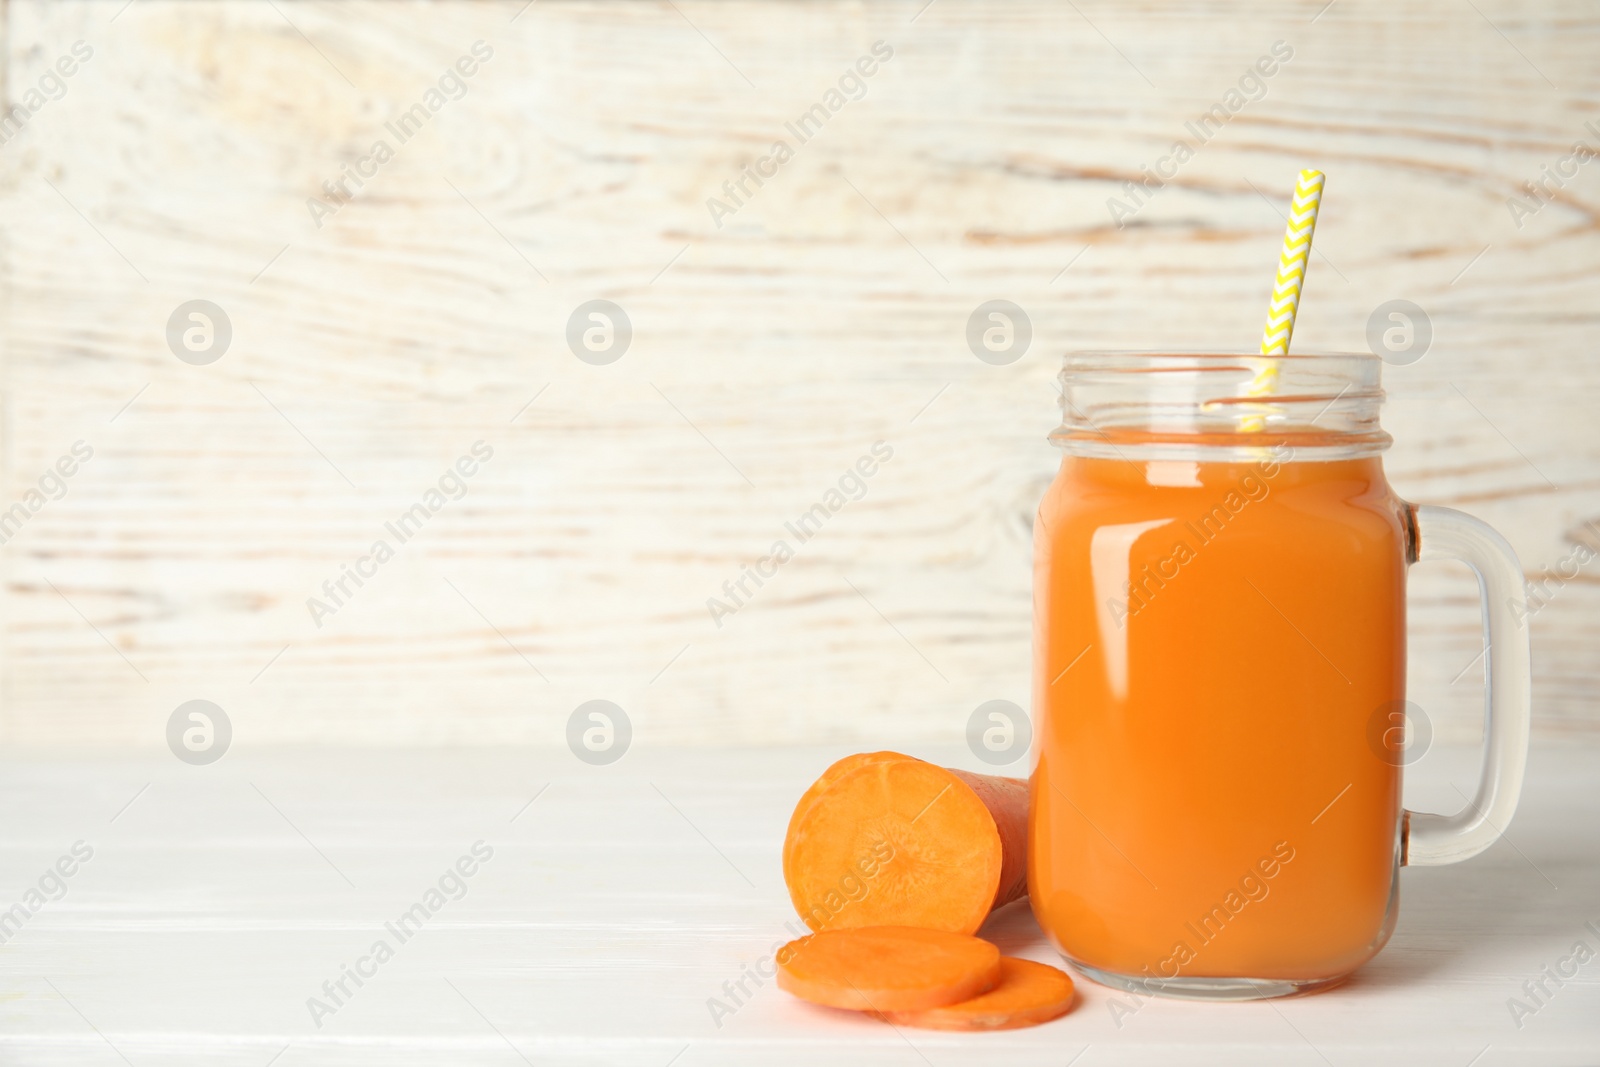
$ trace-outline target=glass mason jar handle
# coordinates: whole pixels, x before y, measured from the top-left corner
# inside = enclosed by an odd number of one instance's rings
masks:
[[[1525,771],[1531,712],[1531,674],[1529,635],[1522,621],[1527,617],[1522,567],[1508,542],[1490,526],[1464,513],[1443,507],[1419,506],[1413,509],[1418,541],[1416,561],[1455,560],[1467,563],[1478,576],[1486,649],[1485,720],[1486,749],[1476,796],[1466,808],[1451,816],[1407,811],[1405,815],[1403,863],[1415,866],[1435,866],[1461,862],[1485,850],[1503,833],[1517,806]]]

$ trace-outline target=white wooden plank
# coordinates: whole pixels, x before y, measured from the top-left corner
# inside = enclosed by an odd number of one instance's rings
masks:
[[[241,744],[555,742],[572,707],[597,695],[622,702],[650,743],[771,743],[849,738],[953,739],[982,699],[1027,699],[1030,515],[1051,473],[1056,360],[1069,347],[1231,346],[1253,342],[1281,224],[1269,203],[1311,161],[1331,174],[1297,347],[1361,349],[1370,310],[1398,295],[1427,307],[1438,337],[1427,358],[1389,373],[1390,477],[1407,498],[1469,508],[1506,532],[1532,573],[1561,559],[1579,522],[1597,515],[1595,174],[1587,167],[1519,231],[1504,201],[1582,137],[1596,89],[1594,10],[1581,4],[1407,8],[1234,5],[1198,12],[1180,4],[1080,6],[921,4],[426,5],[139,3],[130,6],[22,2],[6,9],[12,97],[80,38],[95,55],[3,150],[6,496],[15,500],[79,438],[96,457],[0,554],[6,591],[0,736],[19,744],[79,739],[157,747],[170,709],[196,695],[219,701],[236,720]],[[1468,666],[1479,641],[1466,577],[1425,568],[1414,578],[1412,685],[1445,736],[1472,737],[1480,713]],[[1537,728],[1592,731],[1600,593],[1589,575],[1534,619]],[[471,490],[321,630],[304,603],[478,439],[497,451]],[[896,450],[868,491],[720,630],[705,605],[879,438]],[[304,205],[478,38],[496,55],[340,214],[316,229]],[[1281,38],[1296,55],[1124,230],[1112,226],[1105,203]],[[881,38],[896,52],[853,101],[720,230],[704,203]],[[1028,356],[1009,368],[979,364],[962,341],[971,308],[999,295],[1027,307],[1037,331]],[[172,308],[201,295],[226,307],[236,330],[231,352],[208,368],[178,363],[161,337]],[[562,334],[571,309],[598,295],[627,307],[637,336],[620,363],[593,368],[568,353]]]

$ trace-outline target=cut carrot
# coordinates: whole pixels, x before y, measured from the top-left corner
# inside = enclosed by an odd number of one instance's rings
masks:
[[[1029,780],[972,773],[951,768],[948,772],[958,778],[974,792],[994,819],[1001,846],[1001,870],[992,910],[1027,895],[1027,857],[1029,790]]]
[[[966,1001],[995,987],[1000,979],[1000,954],[994,945],[973,937],[917,927],[884,926],[820,932],[790,942],[777,952],[779,987],[805,1000],[830,1007],[879,1012],[918,1011]]]
[[[1026,835],[1028,788],[1026,781],[952,771],[896,752],[858,754],[835,763],[802,797],[791,819],[783,850],[784,877],[797,912],[813,931],[899,924],[971,935],[992,910],[1026,894]]]
[[[1068,1011],[1074,998],[1073,981],[1065,972],[1045,964],[1006,956],[1000,962],[1000,982],[991,990],[966,1001],[921,1011],[888,1011],[879,1013],[881,1017],[896,1025],[927,1029],[965,1031],[1016,1029],[1040,1024],[1059,1017]]]
[[[893,752],[881,751],[849,755],[830,765],[823,773],[805,792],[795,806],[785,838],[782,857],[785,881],[791,877],[791,848],[797,837],[797,829],[813,803],[849,771],[866,764],[914,758]]]

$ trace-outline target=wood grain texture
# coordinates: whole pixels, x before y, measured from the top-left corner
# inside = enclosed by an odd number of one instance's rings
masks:
[[[1600,163],[1588,164],[1518,229],[1505,200],[1593,133],[1600,15],[1585,3],[1372,5],[1144,4],[699,3],[70,3],[12,2],[6,10],[7,91],[15,101],[78,39],[94,55],[1,151],[6,506],[80,439],[95,456],[5,547],[3,739],[156,745],[175,705],[202,696],[228,709],[239,744],[557,742],[574,705],[603,696],[628,709],[641,745],[953,739],[982,700],[1027,700],[1031,515],[1058,459],[1043,438],[1056,421],[1053,377],[1067,348],[1249,347],[1257,337],[1294,172],[1314,164],[1330,175],[1295,345],[1362,351],[1368,314],[1393,297],[1422,304],[1436,329],[1426,358],[1388,371],[1391,480],[1408,499],[1470,509],[1506,533],[1532,576],[1562,560],[1600,509],[1600,366],[1594,359],[1600,272]],[[1413,578],[1411,688],[1443,736],[1473,737],[1479,716],[1476,592],[1465,570],[1428,566]],[[1534,618],[1536,724],[1542,732],[1600,729],[1600,573],[1592,563]],[[479,439],[495,458],[337,614],[316,627],[305,605]],[[706,606],[880,439],[894,457],[738,614],[715,625]],[[1106,206],[1280,39],[1294,58],[1121,229]],[[305,206],[480,39],[494,57],[320,229]],[[881,39],[895,55],[720,229],[705,205]],[[178,362],[163,339],[172,309],[196,297],[221,304],[234,326],[231,350],[209,367]],[[1025,307],[1035,338],[1019,363],[993,368],[966,350],[966,317],[993,297]],[[636,335],[619,363],[591,367],[565,347],[567,316],[597,296],[624,306]]]
[[[1079,975],[1075,1009],[1038,1029],[978,1035],[893,1029],[861,1016],[813,1007],[748,978],[799,925],[781,880],[780,843],[793,800],[842,748],[645,752],[611,768],[582,767],[564,751],[253,751],[199,772],[162,754],[6,760],[0,767],[0,804],[16,815],[0,827],[0,902],[8,907],[78,840],[94,853],[0,949],[0,1061],[39,1067],[109,1064],[252,1067],[545,1064],[705,1067],[752,1064],[955,1065],[1172,1064],[1236,1065],[1421,1063],[1582,1067],[1600,1047],[1600,962],[1590,959],[1518,1027],[1507,1003],[1582,940],[1594,949],[1600,879],[1600,805],[1591,774],[1600,746],[1571,740],[1534,746],[1527,792],[1508,839],[1461,867],[1403,870],[1399,921],[1390,943],[1343,988],[1273,1004],[1136,1003]],[[393,933],[385,930],[479,842],[494,851],[381,966],[316,1024],[306,1002]],[[1424,807],[1450,807],[1476,778],[1476,751],[1439,745],[1408,770],[1407,802]],[[981,931],[1009,954],[1059,964],[1026,904],[1000,910]],[[961,747],[911,749],[940,764],[980,767]],[[741,978],[746,986],[732,1015],[710,1009]]]

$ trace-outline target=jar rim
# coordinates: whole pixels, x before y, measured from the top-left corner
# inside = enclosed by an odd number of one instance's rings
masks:
[[[1217,349],[1196,349],[1192,350],[1163,348],[1159,349],[1083,349],[1067,350],[1064,355],[1065,362],[1070,366],[1081,361],[1087,366],[1100,366],[1094,361],[1147,359],[1157,361],[1177,361],[1228,360],[1281,361],[1294,364],[1331,360],[1352,360],[1369,366],[1383,363],[1380,358],[1369,352],[1317,350],[1268,355],[1255,351],[1233,351]]]
[[[1060,374],[1062,423],[1049,437],[1058,445],[1081,456],[1221,458],[1257,455],[1263,446],[1288,445],[1300,459],[1330,459],[1381,453],[1391,441],[1377,421],[1384,394],[1380,383],[1383,361],[1371,352],[1308,351],[1269,355],[1255,352],[1159,350],[1079,350],[1066,352]]]

